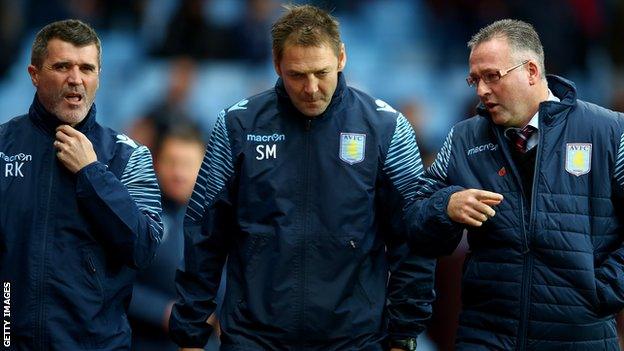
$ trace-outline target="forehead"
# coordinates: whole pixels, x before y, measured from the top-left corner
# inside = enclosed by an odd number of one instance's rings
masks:
[[[80,47],[76,46],[71,43],[55,38],[49,41],[47,45],[47,55],[43,60],[49,63],[64,61],[68,61],[81,64],[83,63],[90,64],[97,66],[98,60],[98,50],[95,43]]]
[[[204,150],[204,145],[198,141],[191,140],[187,140],[176,137],[169,137],[165,139],[160,147],[160,159],[165,158],[168,156],[177,157],[181,157],[186,159],[200,157],[198,158],[203,158]]]
[[[338,59],[333,50],[326,44],[322,44],[319,46],[309,46],[291,45],[293,44],[284,46],[282,57],[280,64],[284,69],[294,70],[304,72],[322,69],[330,66],[332,67],[337,65]]]
[[[471,72],[476,72],[486,70],[491,70],[504,69],[512,60],[510,47],[506,39],[502,38],[494,38],[479,44],[473,48],[470,55],[469,62]]]

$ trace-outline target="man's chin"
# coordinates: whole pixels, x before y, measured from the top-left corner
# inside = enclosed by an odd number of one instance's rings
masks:
[[[65,123],[72,125],[72,126],[79,123],[85,118],[87,113],[83,110],[78,111],[77,110],[71,111],[59,111],[53,114],[59,119],[59,120]]]
[[[491,113],[491,118],[494,123],[494,124],[502,126],[507,127],[507,124],[509,124],[509,118],[502,114],[498,113]]]
[[[306,116],[311,118],[316,117],[320,115],[326,110],[326,106],[304,106],[299,108],[298,108],[300,112]]]

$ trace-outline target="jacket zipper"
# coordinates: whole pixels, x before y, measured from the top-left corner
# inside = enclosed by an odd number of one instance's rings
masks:
[[[528,318],[529,318],[530,302],[530,292],[532,284],[531,281],[533,265],[533,257],[530,253],[529,244],[528,240],[534,231],[535,223],[535,202],[538,179],[537,175],[540,162],[544,129],[542,127],[542,131],[538,133],[538,142],[536,146],[536,156],[534,166],[534,170],[531,193],[529,216],[528,236],[526,243],[526,251],[524,252],[524,259],[523,280],[522,284],[523,288],[522,295],[522,312],[518,346],[518,350],[524,350],[526,345]],[[522,215],[523,221],[523,231],[526,231],[524,224],[524,208]]]
[[[45,209],[45,218],[43,226],[42,252],[40,261],[38,295],[37,302],[39,305],[36,324],[37,324],[36,340],[38,340],[40,350],[45,349],[44,330],[43,324],[44,316],[44,301],[45,269],[45,265],[47,245],[48,225],[50,214],[50,207],[52,199],[52,188],[54,176],[54,171],[56,155],[53,149],[52,152],[52,160],[51,160],[49,181],[47,195],[47,203]]]
[[[524,191],[521,177],[516,167],[513,157],[508,149],[501,146],[506,144],[507,142],[504,137],[495,126],[494,129],[494,133],[498,142],[501,147],[504,158],[506,158],[514,178],[519,186],[520,192],[520,200],[521,198],[520,206],[522,234],[523,238],[522,243],[522,253],[526,255],[530,251],[529,244],[529,240],[526,232],[525,225],[524,207],[525,201]]]
[[[304,167],[304,192],[303,196],[304,202],[304,209],[302,221],[303,227],[301,238],[300,253],[301,266],[300,285],[299,296],[300,300],[299,323],[300,342],[302,350],[305,346],[306,340],[305,335],[305,294],[306,288],[307,254],[306,250],[307,244],[307,237],[310,225],[309,224],[309,220],[310,216],[308,214],[310,207],[310,180],[309,171],[311,152],[310,137],[310,133],[312,125],[312,119],[307,118],[305,124],[305,147],[306,153]]]

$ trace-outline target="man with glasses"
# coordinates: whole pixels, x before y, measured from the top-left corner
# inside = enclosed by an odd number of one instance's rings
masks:
[[[466,228],[470,250],[464,266],[462,289],[463,310],[456,341],[458,350],[618,350],[614,314],[624,307],[624,252],[621,235],[623,224],[620,211],[624,192],[624,120],[620,114],[577,99],[574,83],[560,77],[545,74],[543,49],[538,35],[529,23],[507,19],[495,22],[479,31],[467,44],[470,49],[468,85],[475,88],[481,102],[477,109],[478,115],[456,125],[450,132],[436,160],[421,179],[415,199],[408,207],[410,241],[414,247],[441,254],[453,252]]]

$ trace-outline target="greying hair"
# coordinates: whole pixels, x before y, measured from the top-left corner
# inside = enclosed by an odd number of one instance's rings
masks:
[[[317,7],[309,5],[283,5],[286,11],[272,26],[271,30],[273,54],[276,61],[280,62],[286,44],[292,44],[306,47],[319,46],[323,44],[328,44],[338,57],[339,56],[342,43],[339,31],[339,23],[336,18],[332,16],[327,12]]]
[[[95,43],[98,53],[98,68],[101,68],[101,42],[94,29],[87,24],[79,20],[71,19],[59,21],[53,22],[47,25],[40,30],[35,37],[32,47],[31,54],[31,64],[40,69],[44,60],[48,53],[47,48],[49,41],[53,39],[59,39],[63,41],[68,42],[77,47],[84,47]]]
[[[511,48],[513,54],[517,59],[517,55],[528,52],[534,56],[538,63],[541,72],[544,79],[546,73],[545,68],[544,51],[538,34],[532,25],[523,21],[510,19],[504,19],[496,21],[489,25],[481,29],[469,40],[467,44],[471,51],[480,44],[495,38],[506,38]]]

